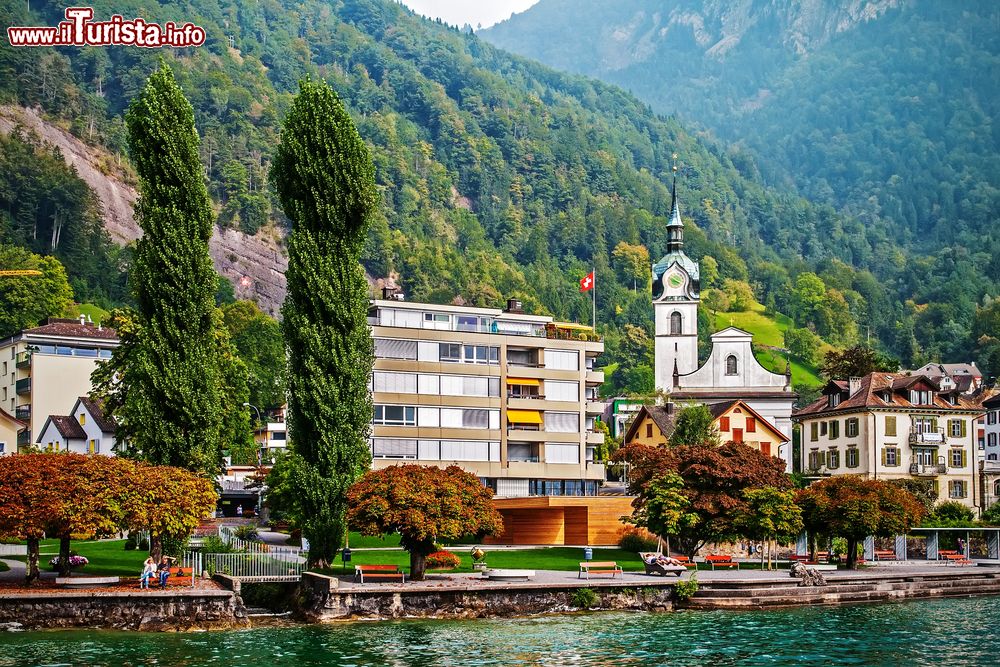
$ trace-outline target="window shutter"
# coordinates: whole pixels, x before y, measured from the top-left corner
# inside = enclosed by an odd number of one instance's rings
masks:
[[[887,449],[883,447],[881,451],[881,463],[883,466],[887,466]]]
[[[885,434],[888,436],[896,436],[896,416],[887,416],[885,419]]]
[[[967,437],[967,422],[963,418],[960,422],[960,434],[962,438]]]
[[[818,441],[818,423],[814,421],[811,425],[810,433],[811,441]]]
[[[961,452],[961,467],[966,467],[967,463],[967,452],[963,449]]]
[[[938,420],[936,417],[932,417],[931,420],[931,428],[933,432],[936,432],[938,428]]]
[[[720,417],[719,424],[719,429],[724,432],[730,430],[730,421],[728,416]]]

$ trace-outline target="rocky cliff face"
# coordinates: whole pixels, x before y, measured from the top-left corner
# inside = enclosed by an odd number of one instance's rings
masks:
[[[123,245],[138,239],[142,233],[133,216],[133,206],[138,194],[124,170],[116,169],[114,159],[99,149],[86,144],[68,132],[42,118],[35,110],[11,106],[0,106],[0,132],[8,133],[16,126],[21,126],[37,134],[50,144],[59,148],[68,164],[72,165],[83,180],[94,190],[101,204],[105,228],[114,241]],[[255,300],[264,311],[276,316],[284,299],[286,288],[284,272],[287,267],[287,258],[283,245],[283,232],[266,228],[254,237],[234,229],[216,229],[210,242],[210,251],[217,271],[232,282],[237,298]]]

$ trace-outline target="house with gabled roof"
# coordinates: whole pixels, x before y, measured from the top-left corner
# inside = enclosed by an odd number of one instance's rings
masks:
[[[36,442],[37,446],[46,451],[68,451],[80,453],[115,455],[115,434],[117,426],[113,418],[107,415],[103,403],[99,400],[84,396],[77,399],[69,415],[50,415],[43,425]]]
[[[920,374],[873,372],[863,377],[832,380],[825,386],[819,399],[795,412],[793,418],[801,428],[802,455],[799,471],[813,477],[846,474],[860,474],[872,479],[922,479],[931,481],[939,500],[954,500],[975,508],[982,508],[983,501],[977,457],[978,449],[977,420],[985,411],[981,402],[986,396],[981,392],[971,395],[954,386],[944,390],[933,378]]]

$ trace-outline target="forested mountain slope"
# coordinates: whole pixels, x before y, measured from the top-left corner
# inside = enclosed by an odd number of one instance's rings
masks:
[[[209,32],[204,47],[159,53],[127,48],[40,50],[0,49],[0,93],[5,101],[37,106],[85,140],[123,152],[121,114],[160,56],[168,58],[195,109],[207,178],[219,212],[219,225],[279,235],[283,224],[265,179],[281,120],[302,76],[326,77],[346,101],[374,156],[384,218],[374,227],[364,262],[373,276],[396,275],[411,298],[447,302],[457,297],[476,304],[499,304],[507,296],[520,296],[530,309],[587,322],[589,299],[577,292],[576,279],[596,265],[599,283],[598,320],[607,327],[608,358],[637,366],[649,365],[648,343],[624,327],[650,328],[647,251],[656,257],[663,252],[671,155],[676,152],[683,167],[681,185],[690,255],[713,258],[718,288],[728,281],[753,283],[756,298],[841,345],[854,341],[860,327],[870,327],[894,349],[908,346],[909,355],[934,354],[933,341],[922,349],[912,330],[920,305],[903,305],[895,284],[909,258],[860,221],[763,186],[750,159],[693,136],[675,120],[657,116],[642,102],[614,87],[577,76],[564,75],[496,49],[476,37],[415,16],[402,7],[386,0],[233,2],[205,0],[170,4],[141,0],[128,3],[95,2],[98,19],[116,12],[158,21],[194,21]],[[27,17],[24,4],[0,9],[2,23],[55,25],[64,5],[37,1]],[[24,240],[25,218],[6,217],[0,235]],[[881,274],[853,270],[863,256],[888,258]],[[967,333],[949,340],[960,349],[972,350]],[[641,391],[647,379],[641,372],[629,386]],[[966,333],[974,313],[961,313]],[[804,275],[809,292],[797,289]]]

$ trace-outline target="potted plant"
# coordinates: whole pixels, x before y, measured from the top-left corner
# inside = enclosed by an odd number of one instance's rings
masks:
[[[453,570],[460,566],[460,558],[456,555],[447,551],[437,551],[427,556],[426,561],[426,569],[431,570]]]
[[[473,570],[487,570],[486,553],[482,548],[477,546],[472,549],[470,553],[473,560]]]

